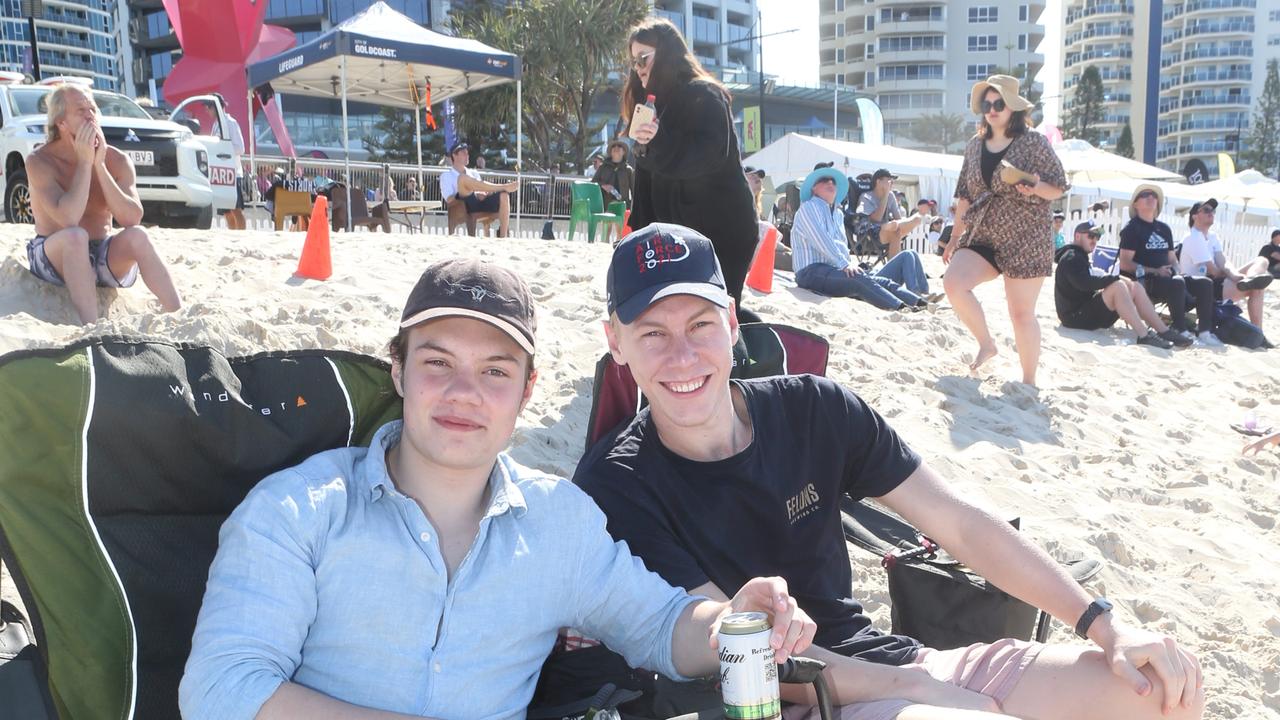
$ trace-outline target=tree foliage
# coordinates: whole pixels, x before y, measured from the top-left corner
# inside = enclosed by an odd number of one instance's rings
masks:
[[[625,43],[630,28],[644,18],[650,8],[645,0],[529,0],[519,3],[497,3],[490,0],[477,0],[452,13],[456,33],[517,54],[523,62],[523,131],[529,146],[528,160],[544,169],[566,161],[581,169],[605,122],[591,122],[591,112],[598,96],[613,86],[619,89],[625,74],[627,53]],[[514,85],[506,85],[458,97],[456,119],[460,133],[466,137],[498,131],[514,132]]]
[[[377,162],[416,164],[418,156],[414,144],[415,134],[412,110],[382,106],[379,119],[375,125],[376,133],[371,137],[365,138],[364,143],[370,153],[370,159]],[[430,130],[422,126],[422,160],[425,165],[432,165],[444,154],[443,132]]]
[[[1132,159],[1134,158],[1134,154],[1133,137],[1130,123],[1126,121],[1115,148],[1115,153],[1121,156]]]
[[[1100,73],[1096,66],[1090,66],[1084,70],[1075,89],[1072,106],[1068,112],[1066,129],[1069,136],[1086,140],[1097,147],[1102,137],[1099,127],[1105,116],[1103,105],[1104,90]]]
[[[1242,155],[1242,165],[1255,169],[1266,175],[1280,179],[1280,61],[1273,58],[1267,62],[1267,72],[1262,94],[1257,103],[1255,113]]]
[[[973,133],[973,125],[964,115],[942,112],[935,113],[927,113],[912,121],[907,133],[908,137],[927,146],[931,150],[946,152],[956,145],[964,143]]]

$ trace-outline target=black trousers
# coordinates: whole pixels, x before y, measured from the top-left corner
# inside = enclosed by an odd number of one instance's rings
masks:
[[[1164,302],[1169,309],[1172,320],[1172,327],[1176,330],[1188,330],[1185,314],[1189,294],[1194,304],[1197,315],[1197,332],[1211,331],[1213,327],[1215,299],[1212,280],[1207,277],[1174,276],[1170,277],[1148,274],[1143,277],[1144,288],[1151,300],[1155,303]]]

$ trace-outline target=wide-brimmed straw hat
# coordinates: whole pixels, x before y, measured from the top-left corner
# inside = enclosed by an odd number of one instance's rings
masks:
[[[985,80],[975,83],[971,91],[971,111],[976,115],[982,115],[981,106],[981,100],[987,89],[994,89],[998,91],[1008,108],[1012,111],[1023,111],[1032,109],[1034,105],[1027,99],[1019,95],[1020,84],[1017,78],[1007,75],[992,75]]]
[[[813,171],[804,179],[800,192],[800,199],[803,203],[813,197],[813,188],[818,180],[829,177],[835,181],[836,189],[835,204],[840,204],[848,193],[848,178],[840,171],[832,167],[824,167]]]
[[[1158,216],[1162,211],[1164,200],[1163,192],[1160,187],[1152,184],[1140,184],[1134,190],[1131,196],[1129,212],[1131,218],[1137,216],[1133,206],[1139,195],[1146,191],[1151,191],[1155,193],[1157,200],[1156,215]]]

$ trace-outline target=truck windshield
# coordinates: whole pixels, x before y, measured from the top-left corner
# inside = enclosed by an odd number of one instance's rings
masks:
[[[53,89],[48,87],[12,87],[9,94],[11,114],[15,116],[24,115],[43,115],[47,113],[46,99]],[[151,119],[150,115],[133,101],[118,94],[101,91],[94,91],[94,100],[98,104],[101,115],[105,117],[120,117],[134,119]]]

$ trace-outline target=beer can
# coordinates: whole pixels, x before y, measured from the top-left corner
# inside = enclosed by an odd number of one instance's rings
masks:
[[[778,678],[778,667],[774,660],[774,652],[769,643],[771,627],[767,614],[759,612],[732,613],[723,619],[718,634],[722,697],[725,715],[728,720],[770,720],[781,717],[781,705]]]

